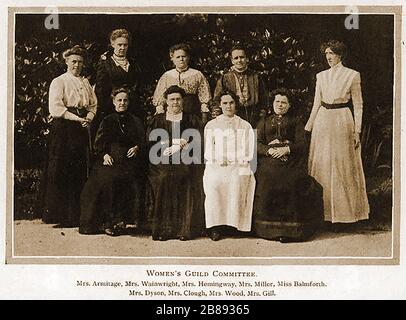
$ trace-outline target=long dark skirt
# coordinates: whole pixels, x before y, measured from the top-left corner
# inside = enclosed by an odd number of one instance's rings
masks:
[[[193,202],[192,207],[193,209],[190,230],[191,228],[191,236],[196,237],[204,235],[206,229],[205,226],[205,210],[204,212],[205,195],[203,185],[203,177],[205,168],[205,164],[194,164],[192,167],[192,174],[193,178],[192,189],[192,196]]]
[[[136,169],[134,163],[134,159],[129,159],[120,161],[116,157],[113,166],[104,166],[100,160],[96,163],[84,188],[81,195],[81,211],[79,232],[83,234],[93,234],[98,233],[119,223],[138,225],[143,204],[142,202],[144,189],[142,176]]]
[[[203,179],[198,180],[198,175],[201,174],[200,170],[193,166],[181,164],[175,165],[165,165],[151,165],[148,178],[150,191],[148,194],[149,212],[153,240],[161,237],[168,239],[184,238],[190,239],[200,235],[204,227],[204,215],[202,212],[202,207],[199,208],[199,203],[203,200],[201,199],[202,189],[199,184]]]
[[[79,225],[80,207],[80,194],[87,177],[88,153],[88,133],[87,129],[82,127],[80,123],[62,119],[55,119],[51,125],[48,143],[48,158],[45,172],[44,201],[43,221],[46,223],[59,224],[64,227],[75,227]]]
[[[317,230],[322,220],[323,216],[322,188],[313,178],[309,176],[300,168],[290,167],[279,160],[267,158],[260,162],[257,172],[257,184],[254,203],[253,228],[256,234],[262,238],[271,239],[277,239],[281,237],[289,238],[293,240],[305,240],[312,236]]]

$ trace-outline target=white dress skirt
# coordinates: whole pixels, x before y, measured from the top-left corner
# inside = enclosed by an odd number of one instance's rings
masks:
[[[239,175],[240,166],[231,166],[223,167],[214,165],[207,167],[204,174],[203,183],[206,196],[205,206],[206,228],[210,228],[216,226],[225,225],[235,227],[237,230],[245,232],[251,231],[253,205],[255,189],[255,179],[253,174],[247,175]]]
[[[366,186],[361,157],[361,146],[355,149],[354,138],[354,132],[361,132],[362,102],[359,73],[340,64],[317,75],[316,95],[312,113],[305,129],[312,131],[309,155],[309,174],[315,178],[323,187],[324,214],[325,220],[335,223],[350,223],[369,218],[369,206],[366,191]],[[352,97],[354,108],[354,118],[349,108],[329,109],[321,106],[321,101],[331,104],[346,103]]]

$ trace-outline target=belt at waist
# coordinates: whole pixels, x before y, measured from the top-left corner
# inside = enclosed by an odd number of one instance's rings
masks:
[[[86,117],[88,112],[85,108],[71,107],[67,107],[67,111],[72,113],[80,117],[80,118],[84,118]]]
[[[329,104],[322,101],[321,104],[321,105],[327,109],[336,109],[345,108],[349,108],[349,103],[347,102],[348,103],[333,104]]]

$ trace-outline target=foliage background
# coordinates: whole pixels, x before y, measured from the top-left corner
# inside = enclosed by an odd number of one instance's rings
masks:
[[[371,207],[375,206],[380,218],[390,216],[392,187],[391,173],[392,163],[393,82],[394,66],[393,55],[394,41],[393,16],[383,15],[359,15],[359,29],[347,30],[344,25],[347,15],[327,14],[316,15],[308,14],[145,14],[124,15],[92,14],[59,14],[59,29],[47,30],[44,25],[47,15],[35,14],[17,14],[15,28],[15,83],[14,118],[15,216],[35,215],[35,204],[39,186],[40,170],[45,158],[48,127],[48,91],[51,80],[66,70],[61,55],[62,51],[75,44],[80,44],[89,49],[85,72],[92,84],[95,78],[95,66],[101,54],[108,50],[108,33],[115,28],[127,28],[134,36],[128,55],[136,59],[142,80],[139,87],[137,106],[151,112],[151,97],[157,81],[163,72],[172,67],[168,55],[168,48],[176,42],[188,42],[192,47],[192,66],[202,71],[208,79],[213,90],[217,79],[230,65],[228,51],[234,42],[242,42],[247,46],[251,60],[251,67],[264,75],[271,89],[284,86],[295,92],[294,108],[297,114],[307,118],[312,104],[316,73],[328,67],[318,49],[321,43],[330,39],[340,39],[348,45],[349,53],[345,65],[361,72],[364,103],[364,114],[362,136],[363,163],[366,174]]]

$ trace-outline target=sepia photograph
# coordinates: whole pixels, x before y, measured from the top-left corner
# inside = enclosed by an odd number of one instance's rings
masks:
[[[144,287],[141,291],[129,290],[130,296],[172,299],[178,294],[157,290],[171,286],[167,282],[145,283],[139,279],[189,278],[195,290],[184,290],[188,283],[172,281],[182,298],[216,296],[207,286],[236,287],[232,294],[218,289],[221,298],[259,297],[269,299],[289,287],[330,287],[326,280],[305,280],[305,272],[299,270],[297,281],[264,283],[266,290],[253,278],[270,279],[256,267],[311,266],[315,268],[334,267],[400,265],[401,239],[400,164],[401,140],[401,55],[402,7],[398,6],[172,7],[97,7],[85,7],[54,6],[42,7],[7,7],[7,45],[3,50],[7,57],[7,98],[2,101],[7,115],[5,169],[5,264],[11,266],[93,266],[101,269],[106,265],[143,267],[144,275],[137,275],[135,282],[118,280],[117,287]],[[104,282],[77,280],[75,290],[88,286],[115,287],[112,274]],[[217,280],[221,283],[197,281],[200,277]],[[228,282],[230,277],[248,282]],[[252,286],[254,291],[244,291],[244,286]]]
[[[395,44],[395,14],[366,14],[355,17],[339,14],[293,14],[133,13],[127,14],[63,13],[51,11],[47,14],[13,12],[14,62],[13,103],[14,129],[13,159],[14,203],[12,217],[12,257],[15,262],[23,256],[180,257],[346,257],[393,258],[393,139]]]

